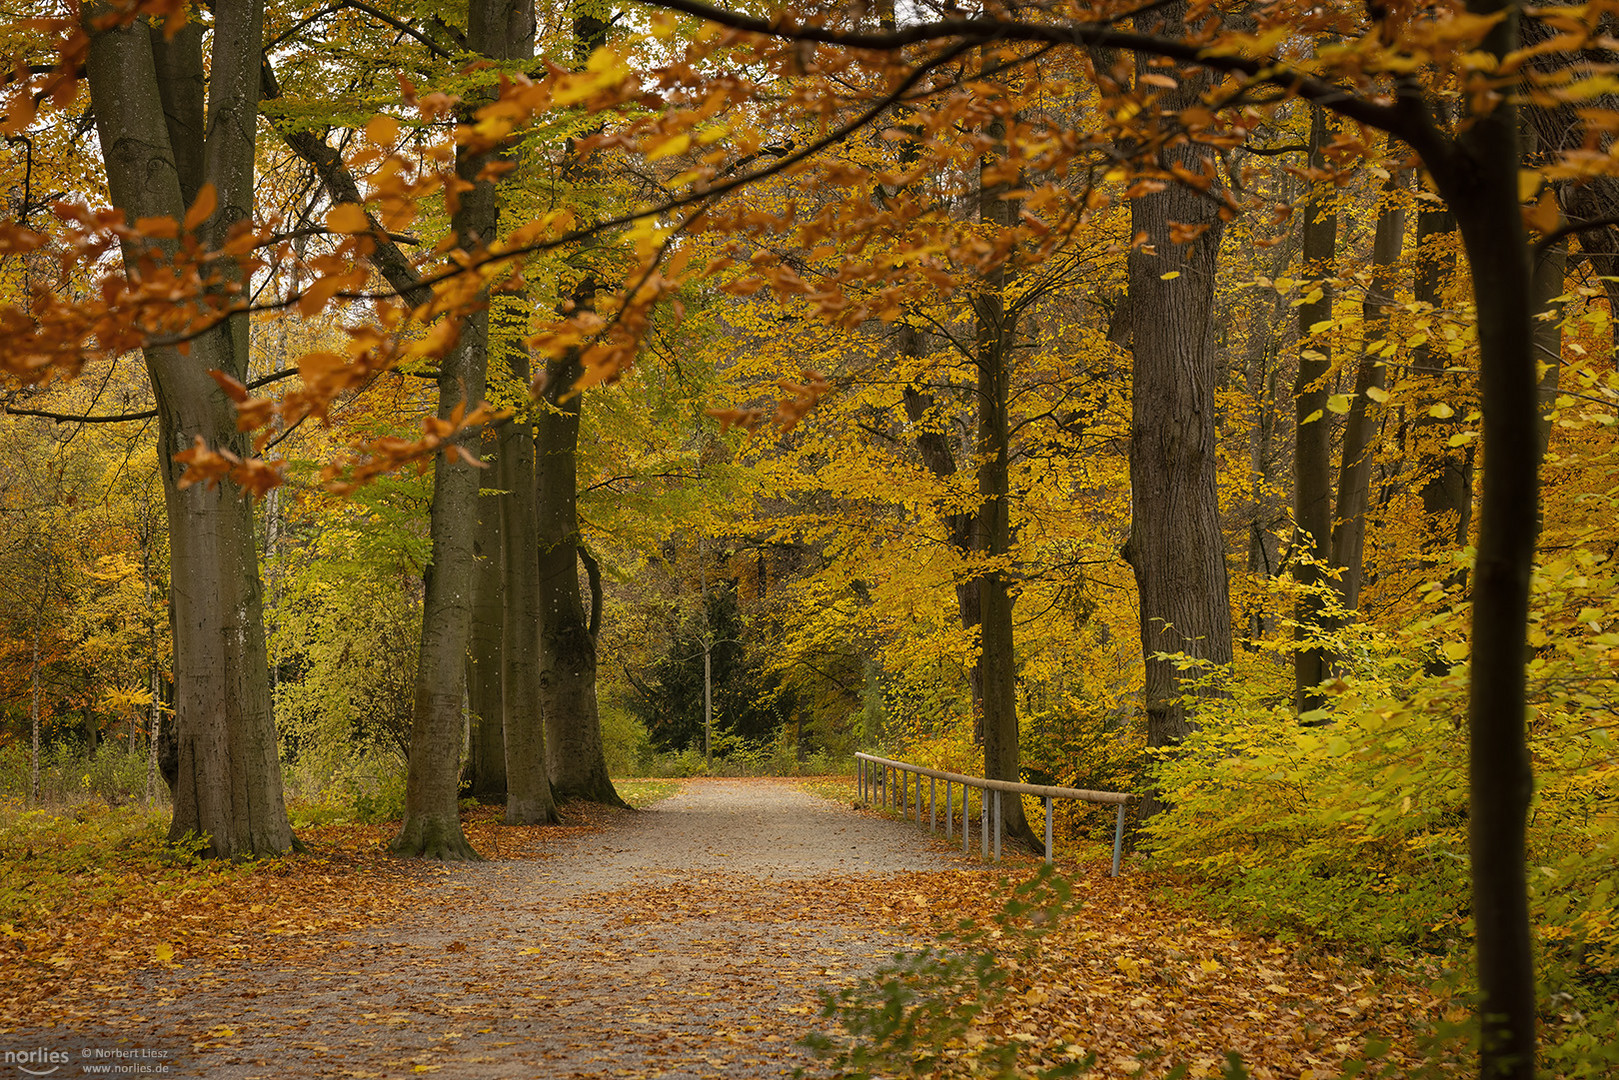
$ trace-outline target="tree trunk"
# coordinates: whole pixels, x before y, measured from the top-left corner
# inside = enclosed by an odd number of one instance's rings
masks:
[[[474,542],[478,565],[467,672],[471,725],[468,759],[462,787],[482,803],[504,803],[507,795],[501,674],[503,619],[502,586],[503,566],[499,507],[502,495],[479,493],[479,528]],[[487,431],[482,441],[485,461],[496,460],[496,478],[491,486],[506,490],[503,464],[494,451],[497,439]]]
[[[1383,388],[1386,374],[1379,355],[1389,325],[1386,307],[1393,303],[1394,276],[1400,256],[1405,227],[1405,212],[1394,199],[1404,185],[1398,172],[1386,181],[1374,236],[1372,278],[1363,309],[1364,342],[1357,370],[1355,391],[1346,420],[1333,527],[1331,562],[1340,572],[1339,593],[1342,606],[1348,611],[1357,610],[1362,581],[1364,547],[1377,413],[1381,410],[1370,394]]]
[[[458,798],[466,667],[477,575],[476,550],[481,470],[445,451],[436,460],[430,522],[432,554],[425,576],[425,594],[406,795],[405,820],[391,848],[396,855],[449,859],[478,859],[460,825]],[[440,366],[438,416],[448,419],[457,407],[473,408],[485,395],[490,319],[485,309],[465,317],[458,340]],[[457,150],[456,174],[466,183],[451,221],[459,249],[470,252],[484,248],[495,235],[499,214],[494,183],[481,175],[492,153]],[[471,50],[494,59],[508,59],[513,46],[526,35],[532,49],[532,10],[512,0],[469,0],[467,41]],[[463,120],[469,119],[478,102],[472,99],[462,104]]]
[[[558,799],[577,798],[623,806],[607,772],[601,737],[596,691],[597,649],[579,589],[580,538],[576,502],[577,483],[576,462],[581,396],[572,390],[581,373],[574,352],[548,363],[545,408],[539,419],[536,444],[538,487],[538,590],[541,632],[539,681],[551,783]]]
[[[1470,122],[1453,153],[1427,163],[1459,222],[1471,271],[1477,308],[1484,447],[1487,463],[1483,479],[1477,557],[1473,576],[1469,722],[1470,790],[1469,833],[1481,1019],[1480,1076],[1488,1080],[1531,1080],[1535,1071],[1535,984],[1525,871],[1525,832],[1532,787],[1525,718],[1527,634],[1530,580],[1537,529],[1539,450],[1537,377],[1532,314],[1533,278],[1518,197],[1520,154],[1517,109],[1509,96]],[[1516,48],[1516,21],[1509,13],[1484,40],[1484,47],[1500,58]]]
[[[40,629],[36,616],[32,645],[31,684],[31,743],[29,805],[36,808],[40,803],[40,759],[41,751],[39,654],[40,650]]]
[[[1147,245],[1133,247],[1128,256],[1128,285],[1133,319],[1132,426],[1130,453],[1132,512],[1130,535],[1122,554],[1133,568],[1138,588],[1141,635],[1145,667],[1144,702],[1149,747],[1172,747],[1192,729],[1180,697],[1188,690],[1175,663],[1157,654],[1182,653],[1220,665],[1231,662],[1232,648],[1225,542],[1220,520],[1216,471],[1219,449],[1215,426],[1218,360],[1211,340],[1215,262],[1223,227],[1209,198],[1173,182],[1164,190],[1131,201],[1132,234],[1146,233]],[[1177,164],[1216,183],[1213,157],[1205,147],[1184,144],[1159,151],[1161,165]],[[1197,102],[1208,84],[1208,75],[1182,70],[1176,91],[1158,91],[1163,108],[1172,111]],[[1135,19],[1139,31],[1170,33],[1185,21],[1186,4],[1179,0]],[[1198,237],[1180,245],[1170,240],[1171,222],[1205,227]],[[1143,819],[1157,812],[1162,803],[1150,792],[1140,810]],[[1138,71],[1146,72],[1146,60],[1138,58]]]
[[[1555,243],[1541,252],[1535,262],[1533,282],[1533,302],[1536,320],[1534,327],[1535,359],[1538,372],[1538,453],[1543,459],[1549,444],[1551,424],[1547,414],[1554,408],[1559,389],[1563,328],[1563,304],[1556,299],[1564,292],[1568,258],[1567,245],[1566,240]]]
[[[1294,394],[1296,410],[1295,445],[1295,528],[1293,544],[1294,576],[1301,590],[1295,605],[1295,708],[1302,716],[1324,705],[1318,687],[1328,677],[1329,653],[1315,641],[1328,626],[1325,600],[1332,528],[1332,493],[1330,483],[1331,429],[1327,404],[1331,364],[1330,345],[1321,337],[1312,338],[1311,327],[1332,318],[1334,286],[1326,279],[1331,275],[1337,236],[1337,212],[1323,206],[1321,184],[1312,184],[1304,212],[1301,274],[1305,286],[1320,298],[1300,304],[1298,311],[1300,350]],[[1313,104],[1308,164],[1316,170],[1326,165],[1322,149],[1329,137],[1324,108]]]
[[[206,372],[214,368],[246,381],[249,325],[245,316],[235,316],[193,340],[187,354],[170,347],[147,347],[145,358],[158,403],[159,462],[170,529],[178,769],[170,837],[207,836],[203,852],[213,857],[286,853],[295,843],[285,811],[270,699],[252,505],[230,481],[181,489],[174,453],[190,448],[194,439],[246,456],[246,438],[236,430],[234,407]],[[222,0],[214,8],[206,122],[202,113],[202,29],[189,25],[168,41],[142,21],[93,35],[86,67],[112,202],[129,217],[182,217],[204,182],[214,185],[219,208],[198,230],[203,246],[215,246],[251,209],[263,12],[257,0]],[[124,242],[126,266],[146,252],[161,259],[175,251],[175,242]]]
[[[1473,509],[1473,447],[1449,448],[1443,435],[1433,430],[1440,423],[1422,411],[1412,424],[1421,481],[1420,496],[1427,522],[1423,543],[1424,551],[1435,552],[1467,544]],[[1447,237],[1456,230],[1456,216],[1451,209],[1421,209],[1418,214],[1417,244],[1419,252],[1414,299],[1442,308],[1442,287],[1454,269],[1454,249]],[[1412,350],[1412,368],[1446,390],[1453,404],[1464,395],[1465,379],[1442,370],[1430,347],[1426,343]],[[1455,409],[1459,415],[1466,412],[1465,407]]]
[[[603,750],[596,689],[597,645],[579,590],[580,535],[577,514],[577,457],[581,396],[573,388],[581,373],[575,352],[547,363],[545,405],[538,418],[536,452],[540,634],[540,697],[550,778],[556,799],[576,798],[624,806],[609,777]],[[608,22],[598,17],[592,4],[571,4],[576,61],[582,67],[593,50],[604,43]],[[594,297],[595,283],[588,276],[575,293],[575,304],[588,307]],[[574,163],[569,172],[588,182],[588,171]]]
[[[979,671],[985,778],[1021,782],[1012,583],[1009,472],[1010,444],[1010,361],[1017,330],[1017,313],[1006,310],[1005,293],[1009,276],[1003,264],[987,272],[973,304],[976,318],[978,509],[975,515],[976,548],[988,566],[976,576],[979,605]],[[997,234],[1012,227],[1018,219],[1019,200],[1005,197],[1010,185],[984,183],[981,173],[994,163],[987,157],[981,166],[979,218]],[[1033,849],[1038,843],[1024,813],[1021,797],[1003,800],[1004,835]],[[985,133],[998,146],[1005,137],[1004,122],[996,120]]]
[[[546,721],[551,716],[543,710],[540,566],[536,480],[536,448],[533,428],[521,417],[500,430],[500,446],[503,492],[500,498],[503,610],[502,668],[507,789],[506,824],[540,824],[556,822],[557,815],[548,765]],[[526,385],[529,380],[529,356],[520,342],[507,349],[513,377]]]

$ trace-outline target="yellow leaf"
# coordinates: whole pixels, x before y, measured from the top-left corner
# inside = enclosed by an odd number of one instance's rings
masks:
[[[1526,201],[1533,197],[1540,189],[1543,179],[1541,175],[1537,170],[1529,169],[1520,169],[1518,176],[1518,197],[1520,202]]]
[[[1314,422],[1322,418],[1323,414],[1322,410],[1317,409],[1312,412],[1299,423],[1306,424]]]
[[[356,204],[344,203],[336,205],[326,216],[325,223],[327,228],[335,233],[354,234],[370,232],[371,227],[363,208]]]
[[[1447,419],[1455,415],[1454,410],[1450,405],[1443,403],[1439,403],[1430,407],[1428,411],[1430,416],[1439,419]]]
[[[1379,404],[1383,404],[1387,403],[1390,397],[1389,393],[1382,388],[1373,386],[1366,389],[1366,396],[1372,401]]]
[[[655,144],[645,154],[646,161],[654,161],[680,154],[688,150],[691,144],[691,138],[689,134],[680,134]]]
[[[367,137],[371,142],[380,146],[390,146],[397,138],[400,128],[399,122],[391,116],[384,114],[375,117],[367,123],[364,129]]]
[[[1329,395],[1327,402],[1327,407],[1330,411],[1342,415],[1350,411],[1352,395],[1344,394]]]
[[[1219,962],[1212,959],[1203,959],[1199,965],[1202,970],[1207,973],[1212,973],[1220,970],[1221,966]]]
[[[1453,662],[1459,662],[1468,656],[1469,648],[1466,642],[1451,641],[1441,645],[1440,650],[1447,659]]]
[[[174,949],[170,944],[164,943],[158,943],[154,948],[154,955],[158,962],[165,964],[171,964],[174,959]]]
[[[1180,276],[1180,271],[1170,271],[1160,276],[1160,280],[1166,280],[1164,281],[1172,280]]]

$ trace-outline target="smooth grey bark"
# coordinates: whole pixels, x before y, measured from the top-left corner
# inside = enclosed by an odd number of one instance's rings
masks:
[[[540,566],[535,431],[526,419],[520,418],[499,432],[503,490],[499,505],[502,542],[502,671],[507,789],[506,824],[542,824],[558,820],[549,772],[546,727],[543,712]],[[529,356],[520,342],[506,351],[515,381],[529,382]]]
[[[31,690],[30,720],[31,724],[31,743],[29,801],[30,806],[37,807],[41,802],[40,781],[41,729],[40,712],[40,633],[39,618],[37,614],[32,639]]]
[[[1480,1075],[1488,1080],[1531,1080],[1535,1071],[1536,1027],[1535,984],[1525,865],[1525,835],[1533,782],[1525,726],[1527,631],[1530,579],[1538,521],[1539,417],[1532,319],[1532,273],[1516,195],[1520,157],[1514,104],[1507,98],[1487,115],[1475,117],[1446,162],[1430,162],[1443,193],[1456,212],[1473,277],[1478,313],[1484,444],[1489,462],[1483,478],[1477,557],[1473,577],[1469,727],[1470,783],[1469,841],[1482,1029]],[[1516,41],[1514,18],[1499,23],[1484,44],[1498,57],[1510,52]]]
[[[1180,697],[1188,690],[1175,663],[1157,654],[1183,653],[1221,666],[1232,661],[1232,642],[1225,542],[1220,520],[1216,471],[1219,447],[1215,426],[1218,361],[1213,345],[1212,313],[1216,258],[1223,228],[1211,199],[1176,182],[1160,191],[1131,200],[1131,234],[1146,233],[1148,245],[1131,248],[1127,269],[1133,324],[1132,421],[1130,456],[1133,519],[1123,554],[1136,575],[1145,671],[1143,696],[1149,747],[1174,747],[1192,728]],[[1206,147],[1181,142],[1158,151],[1160,166],[1177,164],[1217,184],[1213,155]],[[1161,108],[1171,111],[1194,104],[1210,83],[1206,74],[1181,69],[1177,90],[1159,91]],[[1134,20],[1143,33],[1173,34],[1185,26],[1186,4],[1178,0]],[[1170,240],[1171,222],[1205,227],[1200,236],[1182,245]],[[1147,794],[1140,813],[1143,820],[1162,807],[1156,793]],[[1145,72],[1147,59],[1138,57],[1138,71]]]
[[[395,854],[452,860],[480,858],[466,840],[460,824],[458,800],[466,668],[477,573],[475,550],[482,470],[441,451],[436,461],[430,523],[432,554],[425,576],[425,595],[406,793],[405,819],[391,849]],[[491,322],[486,308],[465,316],[457,342],[440,364],[438,416],[448,419],[456,407],[472,408],[484,398]],[[480,175],[493,154],[462,147],[457,150],[456,173],[469,187],[462,192],[451,222],[459,249],[470,252],[486,247],[495,235],[499,213],[494,181]],[[507,59],[514,27],[530,9],[516,0],[469,0],[467,40],[470,50],[494,59]],[[469,118],[478,102],[470,99],[462,104],[463,119]]]
[[[247,456],[247,439],[236,430],[234,406],[206,372],[215,368],[246,382],[249,323],[239,314],[197,336],[185,355],[173,347],[148,347],[143,353],[158,404],[160,470],[170,533],[177,767],[170,837],[207,836],[203,852],[216,858],[286,853],[295,843],[286,814],[271,706],[252,504],[232,482],[179,488],[181,469],[172,458],[200,436],[208,446]],[[93,34],[86,67],[112,203],[129,217],[182,217],[203,184],[213,184],[218,208],[197,230],[202,245],[216,248],[233,224],[248,217],[252,202],[263,10],[258,0],[222,0],[214,6],[206,115],[200,90],[203,69],[201,29],[184,29],[168,42],[144,20]],[[122,245],[126,267],[173,257],[175,242],[128,240]]]
[[[1301,344],[1295,387],[1295,474],[1293,574],[1301,589],[1295,605],[1295,708],[1301,715],[1320,708],[1324,703],[1318,687],[1327,677],[1331,661],[1327,650],[1310,641],[1326,628],[1325,597],[1332,531],[1331,429],[1327,403],[1332,362],[1328,343],[1320,337],[1311,338],[1311,326],[1332,318],[1334,288],[1329,280],[1336,252],[1337,213],[1323,203],[1321,185],[1312,184],[1304,210],[1302,230],[1302,277],[1320,298],[1300,304],[1297,317]],[[1325,167],[1323,149],[1329,138],[1325,109],[1312,104],[1308,162],[1313,170]]]
[[[990,567],[976,576],[979,607],[979,676],[981,695],[985,778],[1021,782],[1016,684],[1014,604],[1010,566],[1012,544],[1009,479],[1010,443],[1010,366],[1019,315],[1004,302],[1009,276],[1003,263],[988,272],[972,302],[976,319],[978,506],[974,519],[977,551]],[[1018,219],[1020,200],[1006,197],[1010,185],[985,183],[982,174],[994,164],[988,157],[981,164],[979,220],[999,232],[1011,228]],[[1002,807],[1005,836],[1032,849],[1040,845],[1025,817],[1021,798],[1005,798]],[[985,133],[998,146],[1005,138],[1004,123],[996,119]]]
[[[463,786],[473,798],[486,803],[505,803],[506,793],[505,751],[502,712],[502,552],[499,510],[500,494],[482,489],[479,496],[479,525],[474,544],[478,564],[467,671],[471,729]],[[485,462],[495,461],[495,480],[484,479],[486,485],[503,489],[495,436],[486,432],[483,441]]]
[[[575,798],[623,806],[608,774],[601,738],[596,690],[597,646],[579,587],[581,539],[577,515],[577,452],[581,396],[571,390],[581,373],[575,353],[548,362],[544,412],[539,417],[536,445],[538,492],[538,593],[540,609],[540,689],[551,783],[557,799]]]
[[[540,617],[539,692],[545,723],[545,747],[551,785],[556,799],[581,799],[623,806],[607,771],[601,733],[597,697],[597,642],[579,587],[581,539],[577,513],[577,454],[582,396],[573,389],[581,374],[576,352],[548,361],[543,406],[537,416],[535,444],[538,596]],[[594,4],[577,3],[570,5],[576,61],[582,67],[593,50],[604,43],[608,24]],[[574,292],[575,306],[590,307],[597,287],[589,274]],[[577,180],[588,181],[589,170],[572,161],[568,171]]]
[[[1345,424],[1333,526],[1331,562],[1340,572],[1338,589],[1341,604],[1347,611],[1357,610],[1363,577],[1363,559],[1373,458],[1373,438],[1379,406],[1369,397],[1372,391],[1384,388],[1385,368],[1377,354],[1388,331],[1388,307],[1392,302],[1407,217],[1395,197],[1404,185],[1398,172],[1385,183],[1373,241],[1372,275],[1363,307],[1363,347],[1357,367],[1355,392]]]
[[[1556,299],[1564,293],[1568,259],[1567,241],[1559,241],[1542,250],[1535,261],[1533,279],[1533,302],[1536,321],[1534,325],[1534,345],[1537,368],[1543,367],[1538,380],[1538,407],[1540,415],[1538,442],[1540,455],[1543,459],[1549,444],[1551,424],[1547,414],[1554,408],[1560,383],[1563,305]]]
[[[1420,497],[1428,524],[1423,545],[1429,553],[1466,544],[1470,532],[1473,510],[1474,450],[1471,444],[1460,448],[1447,447],[1437,420],[1421,412],[1411,425],[1421,481]],[[1425,206],[1418,212],[1417,241],[1419,255],[1414,292],[1415,299],[1441,309],[1443,305],[1442,287],[1455,268],[1454,249],[1448,238],[1457,229],[1457,219],[1451,208],[1436,209]],[[1440,370],[1430,346],[1426,343],[1411,350],[1412,369],[1430,376],[1445,389],[1453,407],[1465,392],[1465,376]]]
[[[940,423],[933,397],[914,386],[906,386],[901,393],[907,417],[915,428],[918,453],[927,469],[941,480],[947,480],[958,471],[951,439],[934,425]],[[976,513],[942,508],[939,512],[949,545],[965,559],[971,559],[977,540]],[[959,616],[964,630],[976,634],[981,622],[978,577],[968,577],[955,584]],[[981,655],[968,672],[973,709],[975,742],[983,743],[983,691]],[[902,356],[917,356],[920,348],[919,336],[914,328],[905,325],[902,329],[899,345]]]

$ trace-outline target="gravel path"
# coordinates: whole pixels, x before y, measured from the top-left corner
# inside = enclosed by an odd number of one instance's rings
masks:
[[[435,1072],[459,1078],[771,1077],[808,1063],[794,1043],[814,1020],[818,990],[850,979],[900,945],[881,906],[883,876],[961,865],[932,849],[915,826],[856,813],[781,781],[696,780],[647,812],[613,814],[607,826],[550,844],[534,859],[423,869],[430,885],[418,912],[344,940],[316,939],[287,960],[208,971],[181,970],[154,976],[138,999],[110,1004],[107,1034],[143,1034],[173,1048],[169,1074],[215,1078],[400,1077]]]

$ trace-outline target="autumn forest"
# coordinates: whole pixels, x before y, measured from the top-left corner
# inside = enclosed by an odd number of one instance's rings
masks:
[[[309,889],[309,912],[342,910],[342,895],[415,896],[428,866],[523,858],[582,829],[640,829],[626,806],[753,790],[714,778],[801,776],[849,808],[857,751],[971,776],[1129,794],[1126,879],[1084,904],[1172,911],[1422,1000],[1309,1069],[1237,1040],[1143,1056],[1134,1075],[1433,1075],[1611,1077],[1619,1066],[1619,727],[1619,369],[1619,6],[1082,0],[811,3],[171,0],[28,1],[5,9],[0,277],[0,941],[45,974],[1,978],[0,1032],[79,999],[56,888],[111,938],[135,934],[145,897],[213,890],[223,928],[253,889]],[[1133,1075],[1078,1033],[1040,1051],[1009,1016],[1052,1008],[1065,945],[1042,936],[1086,890],[1034,871],[1047,828],[1074,875],[1113,844],[1110,810],[1025,797],[1004,806],[1016,898],[997,916],[996,876],[904,886],[944,921],[978,912],[1001,928],[825,999],[843,1034],[808,1038],[842,1075]],[[903,1037],[867,1022],[883,1001],[911,1001]],[[1110,978],[1147,979],[1142,958],[1111,961]],[[187,959],[150,926],[162,970]],[[899,917],[840,897],[850,920]],[[950,1009],[983,993],[958,1031]]]

